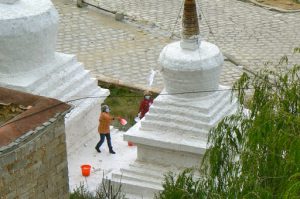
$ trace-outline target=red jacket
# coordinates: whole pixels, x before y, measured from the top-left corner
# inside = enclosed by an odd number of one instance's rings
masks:
[[[153,99],[150,98],[149,100],[145,99],[142,100],[140,104],[139,112],[141,113],[140,115],[140,119],[142,119],[149,110],[149,109],[153,102]]]

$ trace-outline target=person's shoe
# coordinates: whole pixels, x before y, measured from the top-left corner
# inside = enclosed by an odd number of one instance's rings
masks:
[[[98,153],[101,153],[100,149],[96,147],[95,148]]]
[[[116,154],[116,152],[112,150],[108,151],[112,154]]]

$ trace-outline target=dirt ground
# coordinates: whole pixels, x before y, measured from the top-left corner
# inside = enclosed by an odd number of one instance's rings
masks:
[[[1,125],[13,118],[19,114],[25,111],[26,107],[25,109],[22,105],[20,109],[20,105],[12,104],[0,104],[0,125]]]
[[[297,3],[297,0],[255,0],[259,3],[260,3],[271,6],[287,10],[299,10],[300,8],[300,3]]]

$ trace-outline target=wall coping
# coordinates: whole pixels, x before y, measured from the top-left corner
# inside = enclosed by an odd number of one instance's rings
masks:
[[[41,96],[34,95],[27,93],[6,88],[0,87],[0,103],[12,103],[21,105],[26,106],[31,106],[31,108],[19,114],[10,120],[6,122],[0,126],[0,153],[16,145],[34,133],[42,130],[56,120],[58,116],[64,115],[68,113],[71,109],[70,105],[55,99]]]

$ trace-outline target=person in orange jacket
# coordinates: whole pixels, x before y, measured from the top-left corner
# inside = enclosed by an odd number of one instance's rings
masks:
[[[153,102],[153,98],[152,100],[150,91],[145,91],[144,94],[144,99],[140,102],[139,113],[138,115],[141,120],[149,110],[149,109]]]
[[[110,110],[108,106],[107,105],[103,105],[101,109],[101,113],[99,119],[98,133],[100,134],[100,140],[97,144],[95,148],[97,152],[101,153],[101,152],[100,148],[104,141],[105,141],[105,137],[107,139],[107,143],[108,145],[109,151],[111,154],[115,154],[115,150],[114,152],[113,149],[111,142],[110,129],[110,125],[113,119],[114,121],[115,117],[113,117],[109,114]]]

